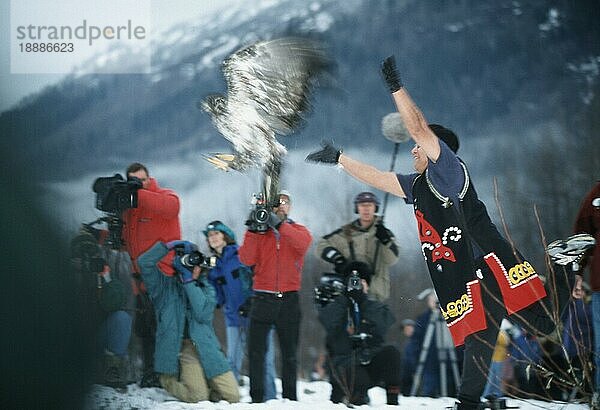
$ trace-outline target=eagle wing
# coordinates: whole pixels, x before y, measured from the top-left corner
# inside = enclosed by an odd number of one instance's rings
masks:
[[[275,134],[285,135],[290,133],[302,123],[304,113],[310,108],[309,94],[317,76],[325,70],[329,64],[325,51],[318,42],[302,38],[288,37],[255,43],[237,51],[223,61],[222,68],[228,90],[227,100],[231,115],[235,115],[235,107],[251,104],[264,122],[261,127],[268,126]]]

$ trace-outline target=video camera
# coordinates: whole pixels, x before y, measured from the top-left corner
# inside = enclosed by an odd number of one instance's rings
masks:
[[[338,274],[332,273],[324,273],[320,280],[320,285],[314,288],[315,298],[315,302],[324,306],[333,301],[336,297],[344,292],[346,288],[344,277]]]
[[[102,211],[113,213],[120,213],[128,208],[137,208],[137,190],[142,187],[142,182],[137,177],[130,177],[127,181],[118,173],[111,177],[101,177],[96,179],[93,185],[93,191],[97,194],[96,199],[96,208]]]
[[[189,253],[185,253],[184,246],[175,246],[174,248],[176,257],[180,260],[181,264],[186,267],[192,269],[196,266],[207,269],[210,269],[216,266],[216,256],[206,256],[198,250],[194,250]]]
[[[253,194],[253,198],[251,203],[254,207],[251,212],[249,218],[246,222],[246,224],[250,230],[260,233],[266,232],[269,228],[268,223],[271,211],[263,194],[259,193],[260,194]]]
[[[106,216],[94,222],[106,222],[108,226],[109,235],[106,241],[108,245],[117,250],[122,248],[122,232],[123,222],[121,218],[121,214],[124,210],[137,207],[137,190],[142,187],[142,183],[139,178],[133,177],[126,180],[118,173],[111,177],[100,177],[95,180],[92,188],[96,195],[96,208],[104,212]]]
[[[362,290],[362,286],[361,279],[358,272],[359,271],[353,270],[352,271],[348,278],[347,285],[347,291],[349,292],[353,290]]]

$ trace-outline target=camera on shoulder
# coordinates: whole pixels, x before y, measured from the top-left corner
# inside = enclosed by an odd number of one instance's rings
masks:
[[[254,207],[251,211],[248,220],[245,222],[249,230],[255,232],[259,233],[263,233],[267,231],[269,227],[268,223],[270,215],[270,210],[268,206],[267,202],[263,194],[259,193],[260,194],[253,194],[253,199],[252,197],[251,203]]]
[[[96,195],[96,202],[95,207],[105,213],[105,216],[88,225],[90,225],[100,222],[106,222],[108,227],[109,235],[105,242],[113,249],[118,250],[123,247],[122,234],[123,222],[121,218],[121,214],[124,210],[132,208],[137,208],[137,190],[142,187],[142,181],[135,177],[131,177],[126,181],[119,173],[111,177],[100,177],[95,180],[92,188]]]
[[[113,213],[119,213],[127,209],[137,207],[137,190],[141,188],[142,184],[138,177],[130,177],[127,181],[118,173],[111,177],[100,177],[96,179],[93,185],[93,190],[96,194],[96,208],[102,211]]]

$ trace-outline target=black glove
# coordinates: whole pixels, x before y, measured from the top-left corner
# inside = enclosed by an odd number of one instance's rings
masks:
[[[381,71],[384,79],[391,93],[398,91],[403,85],[400,77],[397,71],[395,60],[393,55],[386,58],[381,64]]]
[[[343,274],[343,268],[347,262],[346,258],[341,254],[339,250],[330,246],[323,249],[321,256],[322,259],[333,264],[334,268],[337,273]]]
[[[376,228],[375,237],[384,245],[385,245],[391,241],[394,236],[392,232],[384,226],[382,221],[381,220],[376,223]]]
[[[138,178],[133,176],[129,176],[127,180],[127,186],[132,190],[138,191],[137,190],[142,188],[144,186],[143,185],[142,181]]]
[[[334,146],[332,142],[322,142],[321,144],[323,148],[308,155],[305,160],[308,162],[322,163],[329,164],[336,164],[339,162],[339,158],[343,150]]]
[[[272,212],[270,212],[269,218],[267,222],[267,225],[274,229],[278,229],[282,222],[283,222],[276,213]]]

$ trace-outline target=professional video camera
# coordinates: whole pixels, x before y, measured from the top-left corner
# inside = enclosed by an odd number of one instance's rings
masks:
[[[320,280],[320,285],[314,288],[315,298],[315,302],[321,304],[321,306],[325,306],[332,301],[339,295],[345,291],[346,286],[344,282],[344,277],[338,274],[332,273],[324,273]]]
[[[196,249],[195,249],[189,253],[185,253],[184,246],[180,246],[175,246],[174,248],[176,256],[180,261],[182,265],[188,268],[192,268],[196,266],[207,269],[210,269],[216,266],[216,256],[210,256],[208,257]]]
[[[127,209],[137,207],[137,190],[142,187],[142,183],[140,179],[135,177],[130,177],[127,181],[118,173],[111,177],[101,177],[96,179],[93,185],[93,191],[97,194],[96,201],[96,208],[102,211],[113,213],[119,213]]]
[[[249,218],[246,224],[249,228],[249,229],[260,233],[265,233],[268,229],[268,222],[270,215],[271,210],[268,205],[263,193],[254,194],[251,203],[254,207],[250,214]]]
[[[122,248],[122,232],[123,222],[121,218],[121,214],[124,210],[137,207],[137,190],[142,187],[142,183],[137,177],[131,177],[126,182],[120,174],[116,174],[111,177],[102,177],[98,178],[94,181],[93,190],[96,194],[96,208],[104,212],[105,216],[92,223],[106,222],[108,227],[109,235],[106,240],[106,244],[117,250]]]

